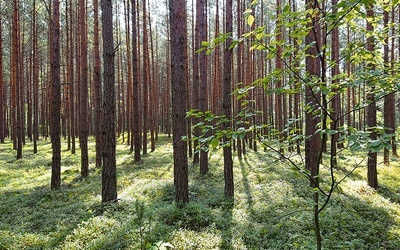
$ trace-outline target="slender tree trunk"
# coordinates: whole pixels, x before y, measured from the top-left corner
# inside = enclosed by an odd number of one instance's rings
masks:
[[[132,120],[131,118],[133,113],[132,112],[133,86],[132,65],[131,43],[130,16],[130,4],[129,0],[128,1],[124,0],[124,14],[125,18],[126,36],[126,43],[127,65],[127,99],[126,103],[127,107],[126,114],[127,114],[126,118],[127,132],[127,144],[130,145],[131,153],[133,152],[133,140],[131,140],[132,124]]]
[[[101,83],[101,73],[100,58],[99,35],[99,15],[98,0],[93,0],[94,20],[94,61],[95,59],[94,66],[94,90],[93,88],[94,96],[95,109],[94,114],[94,131],[96,142],[96,167],[101,167],[101,158],[102,156],[101,151],[102,147],[101,138],[101,114],[102,110],[101,108],[102,102],[102,98],[101,90],[102,92]]]
[[[330,126],[331,130],[338,130],[338,126],[340,125],[339,117],[341,116],[340,112],[341,108],[341,101],[340,94],[335,86],[339,83],[336,77],[340,74],[339,63],[339,27],[335,26],[332,31],[332,44],[331,59],[334,64],[332,68],[332,73],[331,71],[332,79],[333,91],[335,92],[335,96],[332,99],[332,110],[331,115],[333,119]],[[331,154],[333,157],[334,162],[333,163],[336,167],[337,163],[336,157],[337,153],[337,142],[339,137],[338,133],[332,136],[331,147]],[[334,9],[333,13],[337,14],[337,9],[336,5],[339,0],[332,0],[332,4]]]
[[[206,51],[199,52],[199,81],[200,79],[199,85],[200,89],[199,94],[199,107],[200,111],[205,112],[208,110],[208,85],[207,64],[207,60]],[[196,9],[196,15],[198,19],[199,27],[199,31],[198,35],[201,43],[204,41],[207,41],[207,15],[206,0],[198,0],[198,5]],[[208,172],[208,151],[200,150],[200,174],[203,175]]]
[[[368,90],[366,98],[369,103],[366,109],[366,115],[367,127],[371,129],[371,135],[370,133],[371,140],[377,140],[377,135],[373,128],[376,126],[376,104],[374,90],[376,89],[372,83]],[[368,152],[368,170],[367,175],[368,185],[373,188],[378,188],[377,169],[377,152]],[[367,49],[372,55],[375,51],[374,38],[371,34],[367,39]],[[373,18],[374,16],[374,12],[372,4],[368,4],[367,9],[367,18]],[[371,22],[367,21],[367,32],[373,32],[374,28]],[[375,70],[375,65],[376,64],[372,63],[367,66],[369,70]]]
[[[396,104],[395,106],[396,98],[396,94],[394,94],[393,97],[393,102],[394,110],[393,119],[391,119],[391,125],[390,127],[394,129],[392,132],[394,134],[392,138],[391,145],[392,143],[392,155],[396,157],[397,157],[397,147],[395,131],[396,125],[396,120],[395,116],[396,112]],[[396,26],[392,25],[391,51],[391,74],[394,75],[395,73],[395,42]],[[391,21],[393,25],[395,22],[395,7],[393,7],[392,10],[391,17]]]
[[[313,188],[319,187],[319,157],[322,150],[321,139],[319,135],[315,133],[319,121],[313,112],[314,110],[318,109],[319,98],[320,94],[313,92],[313,83],[319,83],[321,78],[320,59],[318,56],[318,46],[320,45],[319,38],[320,29],[319,24],[319,15],[308,15],[309,21],[307,25],[310,29],[306,37],[306,43],[309,47],[306,52],[307,56],[305,60],[307,77],[311,83],[305,86],[305,103],[311,108],[306,108],[305,119],[306,140],[305,141],[305,165],[308,170],[310,170],[311,174],[310,186]],[[314,202],[314,227],[318,250],[322,249],[322,242],[321,233],[319,225],[319,192],[314,192],[313,200]],[[306,9],[315,11],[319,8],[317,0],[306,0]]]
[[[138,52],[138,47],[137,38],[138,34],[137,27],[138,27],[137,22],[137,5],[136,0],[131,0],[132,16],[132,59],[133,75],[134,73],[133,80],[133,129],[132,134],[133,132],[134,154],[134,161],[138,163],[141,161],[140,148],[140,132],[139,125],[140,121],[139,96],[139,82],[138,75],[139,77]]]
[[[148,40],[147,21],[147,17],[146,0],[142,0],[143,14],[143,72],[142,70],[143,78],[143,97],[142,95],[143,111],[142,115],[143,123],[143,135],[142,142],[143,154],[147,154],[147,135],[149,127],[149,87],[150,83],[149,74],[149,53],[148,44],[149,44]]]
[[[74,49],[73,22],[73,5],[72,0],[70,0],[69,4],[70,8],[69,7],[70,13],[70,21],[69,25],[70,29],[69,39],[68,39],[70,43],[68,68],[70,76],[70,119],[71,147],[71,154],[75,154],[76,153],[75,132],[76,131],[75,124],[76,124],[75,119],[76,121],[75,112],[75,85],[74,80],[75,82],[74,71],[74,56],[73,58],[74,53]]]
[[[169,0],[170,23],[171,31],[171,64],[172,84],[172,116],[173,144],[174,166],[174,179],[176,195],[176,202],[189,202],[188,181],[187,143],[180,138],[187,135],[187,128],[185,119],[187,103],[187,72],[187,68],[185,66],[185,53],[183,53],[187,48],[186,0]]]
[[[5,101],[3,76],[3,52],[2,43],[3,39],[2,34],[2,19],[0,16],[0,143],[4,143],[5,135],[5,112],[4,105]]]
[[[21,90],[20,59],[20,39],[19,16],[19,4],[18,0],[14,0],[13,22],[12,25],[12,41],[11,66],[12,94],[12,121],[14,149],[18,150],[17,151],[17,159],[22,158],[22,138],[23,134],[22,127],[22,118],[21,99],[20,101],[22,95]]]
[[[89,126],[88,125],[88,75],[87,48],[86,13],[86,9],[85,0],[79,0],[79,10],[80,34],[80,67],[81,65],[80,74],[81,78],[80,85],[80,117],[79,121],[80,131],[80,139],[81,161],[81,177],[84,178],[88,177],[89,173],[88,141]]]
[[[228,40],[225,45],[224,58],[224,65],[223,92],[223,105],[222,109],[228,121],[224,123],[224,129],[228,131],[231,127],[232,109],[231,91],[232,73],[231,69],[232,63],[232,51],[230,48],[231,44],[231,40]],[[233,170],[232,149],[227,137],[225,136],[224,141],[225,139],[225,144],[229,144],[223,148],[224,162],[224,173],[225,185],[224,192],[226,197],[234,197],[234,185]],[[225,23],[225,32],[229,33],[233,31],[232,19],[232,0],[226,0],[225,3],[226,20]]]
[[[277,32],[276,39],[278,43],[277,48],[275,63],[276,67],[276,70],[281,71],[281,75],[277,81],[275,87],[277,90],[282,88],[283,69],[282,60],[281,61],[282,55],[282,47],[278,44],[283,40],[282,29],[282,25],[280,20],[281,8],[281,0],[276,0],[277,16],[276,22]],[[276,93],[275,96],[275,125],[278,132],[279,142],[283,142],[284,138],[283,127],[284,129],[283,118],[283,104],[284,106],[283,97],[283,93]],[[280,146],[280,152],[283,153],[283,147]]]
[[[193,49],[192,53],[193,55],[193,64],[192,71],[193,69],[192,100],[192,108],[195,109],[200,110],[200,84],[199,53],[195,53],[201,47],[201,43],[199,34],[200,24],[200,19],[198,15],[200,7],[200,0],[196,0],[196,14],[194,31],[193,36],[193,45],[192,43]],[[195,140],[193,145],[195,150],[193,157],[193,165],[199,164],[200,160],[200,154],[198,150],[199,145],[199,141]],[[201,132],[199,128],[195,128],[194,131],[194,136],[196,137],[200,136]],[[201,121],[197,118],[193,118],[192,120],[195,125]],[[194,19],[194,6],[192,3],[192,9],[193,21]],[[171,27],[171,31],[172,29],[174,27]]]
[[[103,41],[104,82],[103,103],[102,130],[102,144],[103,148],[102,153],[102,161],[103,165],[102,172],[102,202],[116,201],[117,197],[116,157],[116,129],[115,124],[116,120],[115,85],[114,53],[113,26],[112,0],[101,0]]]
[[[395,132],[395,95],[394,93],[387,95],[384,99],[384,126],[386,129],[385,133],[390,134],[394,134]],[[390,30],[388,26],[389,20],[389,12],[384,10],[384,26],[387,30],[387,35],[385,39],[385,42],[383,46],[384,51],[384,62],[385,72],[390,75],[390,68],[391,66],[389,60],[389,35]],[[389,150],[385,148],[384,151],[384,163],[389,165],[390,161],[390,157],[389,159],[390,154]],[[392,141],[394,138],[392,136]]]
[[[51,28],[51,50],[52,48],[51,57],[51,71],[52,89],[51,124],[51,131],[52,153],[52,166],[51,189],[60,189],[61,185],[61,155],[60,124],[61,102],[61,88],[60,65],[60,19],[59,0],[54,0],[52,5],[53,9],[53,14]]]

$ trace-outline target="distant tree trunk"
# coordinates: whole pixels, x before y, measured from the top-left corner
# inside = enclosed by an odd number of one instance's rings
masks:
[[[75,132],[76,131],[75,124],[76,124],[75,119],[76,121],[75,114],[75,87],[74,79],[75,81],[74,72],[74,59],[73,55],[74,53],[74,49],[73,22],[73,12],[73,5],[72,0],[70,0],[69,4],[70,8],[69,7],[70,12],[69,29],[70,27],[69,38],[70,45],[69,54],[69,60],[68,67],[70,78],[70,122],[71,144],[71,154],[75,154],[76,153]]]
[[[86,0],[79,0],[79,8],[80,36],[80,64],[81,68],[80,71],[80,114],[79,124],[80,128],[80,139],[81,161],[81,177],[86,178],[89,174],[89,168],[88,145],[88,132],[89,127],[88,122],[88,72],[87,51],[87,47],[86,14]]]
[[[138,52],[138,47],[137,38],[138,34],[137,27],[138,27],[137,22],[137,13],[136,11],[137,7],[136,0],[131,0],[132,16],[132,61],[133,75],[134,73],[133,80],[133,128],[132,135],[133,133],[134,153],[134,161],[138,163],[141,161],[140,148],[140,128],[139,124],[140,122],[139,99],[139,82],[138,75],[139,77]]]
[[[102,110],[101,107],[102,103],[101,92],[102,91],[101,84],[101,73],[100,58],[99,35],[99,17],[98,0],[93,0],[94,20],[94,61],[95,59],[94,66],[94,79],[93,77],[94,85],[94,90],[93,88],[94,96],[95,109],[94,114],[94,131],[96,142],[96,167],[101,167],[101,158],[102,156],[101,151],[102,147],[101,138],[101,114]]]
[[[103,165],[102,172],[102,202],[116,201],[117,197],[117,188],[116,165],[116,129],[115,125],[116,119],[115,86],[114,51],[113,28],[112,0],[101,0],[102,20],[103,51],[104,73],[103,107],[102,126],[102,142],[103,147],[102,154]]]
[[[149,12],[148,21],[149,25],[150,41],[150,46],[151,56],[149,55],[151,59],[151,70],[149,65],[150,84],[149,87],[150,98],[149,117],[149,125],[151,142],[150,143],[152,152],[155,151],[155,145],[156,137],[155,139],[157,132],[157,111],[156,107],[158,106],[158,92],[157,90],[158,86],[158,82],[156,79],[156,70],[154,58],[154,54],[158,52],[154,50],[153,39],[153,35],[150,16],[150,10]]]
[[[182,136],[187,136],[187,128],[185,119],[187,103],[187,69],[185,66],[185,53],[183,53],[187,48],[186,0],[169,0],[170,23],[171,31],[171,58],[172,90],[172,119],[174,167],[174,179],[176,195],[176,202],[189,202],[188,187],[188,179],[187,144],[186,142],[182,140]]]
[[[165,115],[166,119],[165,120],[166,124],[165,126],[168,137],[169,139],[171,136],[171,85],[171,64],[170,66],[171,60],[171,46],[170,42],[167,42],[166,51],[166,59],[167,65],[166,74],[166,78],[165,97]],[[169,17],[167,17],[167,41],[170,41],[170,33],[171,35],[170,28],[170,23],[168,20]],[[167,6],[168,5],[168,1],[166,1]],[[165,7],[168,8],[168,6]]]
[[[51,57],[51,71],[52,89],[51,124],[51,131],[52,153],[52,166],[51,189],[60,189],[61,185],[61,157],[60,124],[61,102],[61,88],[60,65],[60,21],[59,0],[53,0],[52,3],[53,10],[53,14],[51,28],[51,50],[52,48]]]
[[[125,18],[126,36],[126,44],[127,66],[127,99],[126,103],[127,107],[126,114],[127,114],[126,119],[126,124],[128,129],[127,132],[127,144],[130,145],[131,153],[133,152],[133,140],[131,140],[132,124],[132,118],[131,118],[133,113],[132,110],[133,88],[132,63],[131,45],[130,14],[130,4],[129,0],[128,1],[124,0],[124,14]]]
[[[205,112],[209,109],[208,106],[208,85],[207,64],[207,60],[206,51],[201,51],[203,52],[199,52],[199,81],[200,79],[199,85],[200,89],[199,94],[199,107],[200,111]],[[197,6],[196,11],[196,15],[198,19],[199,25],[199,34],[200,43],[207,40],[207,6],[205,0],[198,0],[199,4]],[[200,150],[200,174],[203,175],[208,173],[208,151]]]
[[[339,83],[336,77],[340,74],[339,61],[339,27],[337,26],[332,29],[332,46],[331,57],[333,64],[331,75],[332,75],[332,84],[335,85]],[[331,123],[331,127],[329,127],[333,130],[338,130],[338,126],[340,125],[339,117],[341,116],[341,103],[340,94],[335,86],[333,88],[335,95],[332,99],[332,110],[331,115],[334,119]],[[334,156],[334,165],[336,166],[337,162],[336,158],[337,152],[337,143],[339,136],[338,132],[332,137],[331,146],[331,155]],[[332,0],[332,4],[334,9],[334,13],[337,13],[337,9],[336,5],[339,0]]]
[[[142,98],[143,110],[142,116],[143,122],[143,135],[142,142],[143,154],[147,154],[147,135],[149,127],[149,87],[150,83],[149,74],[150,67],[149,60],[148,38],[147,25],[147,17],[146,0],[142,0],[143,14],[143,72],[142,70],[143,78],[143,94]]]
[[[221,72],[220,74],[221,66],[220,59],[221,55],[219,47],[216,47],[214,53],[214,59],[213,57],[214,65],[213,71],[212,92],[212,106],[211,111],[215,114],[220,114],[221,109],[218,104],[219,99],[220,101],[221,95]],[[219,4],[219,0],[216,0],[215,13],[216,11],[215,18],[215,36],[218,36],[220,33],[220,27]]]
[[[3,78],[3,54],[2,43],[3,39],[2,34],[2,19],[0,16],[0,143],[4,143],[5,135],[5,111],[4,107],[5,101],[4,88],[3,83],[4,85]]]
[[[277,89],[281,89],[282,87],[283,72],[282,57],[282,48],[279,44],[280,41],[281,43],[283,38],[282,31],[282,24],[280,20],[281,10],[281,0],[276,0],[276,9],[277,7],[276,13],[277,17],[276,22],[277,32],[276,39],[278,43],[276,49],[277,49],[276,56],[275,60],[276,70],[281,71],[281,74],[276,82],[275,87]],[[283,121],[283,107],[284,103],[283,98],[283,94],[279,92],[275,94],[275,108],[274,106],[275,112],[275,127],[278,132],[279,142],[283,142],[284,138],[284,134],[283,130],[284,126]],[[283,153],[283,148],[284,147],[280,146],[280,152]]]
[[[393,93],[388,95],[384,99],[384,126],[386,129],[385,133],[390,134],[394,134],[395,132],[395,94]],[[385,39],[385,42],[383,46],[384,51],[384,62],[385,72],[390,75],[390,71],[389,52],[389,30],[388,26],[389,20],[389,12],[384,10],[384,26],[387,30],[387,35]],[[389,150],[385,148],[384,151],[384,163],[389,165],[390,161],[390,157],[389,159],[390,154]],[[394,137],[391,138],[394,140]]]
[[[396,26],[392,25],[392,29],[391,48],[391,74],[394,75],[395,73],[395,42]],[[396,134],[392,138],[392,155],[396,157],[397,157],[397,149]],[[391,16],[391,22],[394,24],[395,22],[395,9],[393,6]],[[395,112],[392,121],[391,119],[392,125],[391,123],[392,128],[396,128],[396,123]],[[397,102],[396,101],[396,95],[395,93],[393,99],[393,103]],[[396,107],[394,104],[394,112],[396,111]],[[395,130],[391,132],[395,134],[396,129]],[[399,18],[400,20],[400,16],[399,14]]]
[[[224,68],[223,75],[224,73],[223,84],[223,105],[222,109],[228,121],[223,124],[225,130],[231,129],[232,108],[231,91],[232,87],[232,75],[231,71],[232,61],[232,50],[230,49],[231,43],[230,39],[225,43],[224,62]],[[234,195],[233,163],[232,156],[232,149],[228,138],[225,136],[224,141],[229,144],[223,148],[224,162],[224,171],[225,187],[224,192],[226,197],[233,197]],[[225,32],[229,33],[233,31],[232,19],[232,0],[226,0],[225,5],[226,16],[225,25]]]
[[[237,78],[236,82],[240,84],[243,80],[243,61],[244,45],[245,44],[241,43],[238,46],[237,51],[237,55],[236,60],[237,68],[236,70],[237,74]],[[242,159],[243,152],[243,148],[242,145],[244,142],[239,137],[237,140],[237,155],[239,159]],[[242,34],[243,30],[243,18],[239,14],[237,17],[237,34]],[[242,101],[237,98],[235,115],[239,114],[242,108],[241,106],[241,102]],[[243,10],[242,5],[243,5],[241,0],[237,0],[237,13],[242,13]],[[236,86],[239,87],[241,86]]]
[[[200,0],[196,0],[196,18],[194,18],[194,0],[192,2],[192,8],[193,22],[195,19],[194,31],[192,31],[192,37],[193,41],[192,46],[193,46],[192,50],[193,58],[192,74],[193,79],[192,88],[192,109],[200,109],[200,84],[199,53],[195,53],[201,47],[201,43],[199,34],[200,24],[199,11],[200,7],[198,5],[200,4]],[[195,151],[193,157],[193,165],[199,164],[200,160],[200,154],[198,150],[199,145],[199,141],[195,139],[194,144]],[[195,137],[199,137],[201,133],[200,128],[196,128],[193,132]],[[192,120],[195,125],[200,122],[199,118],[193,118]],[[171,30],[174,27],[170,27]]]
[[[373,128],[376,126],[376,104],[374,90],[376,89],[372,83],[368,90],[366,98],[369,103],[366,109],[366,118],[367,126],[371,131],[370,135],[372,141],[377,139],[377,135]],[[378,188],[377,169],[377,152],[368,152],[368,170],[367,175],[368,185],[373,188]],[[375,49],[374,42],[374,37],[371,35],[367,37],[367,42],[366,47],[369,52],[373,55]],[[373,18],[374,16],[374,12],[372,3],[366,6],[367,10],[367,18]],[[367,32],[373,32],[374,28],[371,22],[367,21]],[[375,63],[371,63],[367,66],[369,70],[375,70]]]
[[[12,94],[12,121],[14,149],[18,150],[17,151],[17,159],[22,158],[22,138],[23,134],[22,127],[22,114],[21,99],[22,95],[21,90],[20,59],[20,38],[19,15],[19,4],[18,0],[14,0],[14,6],[12,28],[12,41],[11,66]]]

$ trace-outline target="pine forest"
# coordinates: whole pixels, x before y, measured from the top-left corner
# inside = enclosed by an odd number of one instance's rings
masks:
[[[0,250],[29,249],[340,249],[400,249],[400,159],[397,152],[400,114],[400,4],[398,0],[155,0],[0,0]]]

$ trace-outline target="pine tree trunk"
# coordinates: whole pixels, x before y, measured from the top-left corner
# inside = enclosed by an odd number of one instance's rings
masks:
[[[232,41],[228,40],[225,45],[224,58],[223,85],[223,105],[222,109],[228,121],[224,123],[224,129],[227,130],[231,128],[232,108],[231,91],[232,73],[231,69],[232,63],[232,51],[233,50],[229,49]],[[228,143],[229,146],[225,146],[223,149],[224,163],[224,173],[225,185],[224,192],[226,197],[234,197],[234,183],[233,170],[232,149],[227,137],[225,135],[224,140],[225,140],[224,144]],[[225,32],[232,32],[233,28],[232,27],[232,0],[226,0],[225,3],[226,18],[225,23]]]
[[[134,153],[134,161],[138,163],[141,161],[140,148],[140,127],[139,122],[140,124],[139,93],[139,82],[138,75],[139,77],[138,49],[137,36],[138,38],[137,23],[137,13],[136,11],[137,7],[136,0],[131,0],[132,16],[132,61],[133,75],[134,73],[133,80],[133,128],[132,135],[133,133]]]
[[[5,100],[3,81],[3,48],[2,41],[3,43],[2,30],[2,19],[0,16],[0,143],[4,143],[5,135],[5,110],[4,108]]]
[[[52,99],[51,114],[51,131],[52,153],[52,166],[51,189],[60,189],[61,185],[61,155],[60,124],[61,102],[61,87],[60,64],[60,13],[59,6],[60,4],[58,0],[52,0],[53,13],[51,29],[51,50],[52,48],[51,57],[51,70],[52,94],[51,101]]]
[[[376,126],[376,104],[374,91],[375,89],[374,85],[369,87],[368,92],[366,98],[369,103],[366,109],[366,118],[367,126],[371,131],[370,137],[372,141],[377,139],[377,135],[373,128]],[[368,185],[373,188],[378,188],[377,169],[377,152],[368,152],[368,170],[367,175]],[[370,35],[367,39],[367,43],[366,48],[370,53],[374,53],[375,48],[374,43],[374,37]],[[371,18],[375,17],[374,16],[373,4],[369,4],[367,7],[367,17]],[[372,24],[367,20],[367,32],[373,32],[374,28]],[[369,70],[374,70],[376,66],[372,63],[367,66]]]
[[[95,59],[94,66],[94,79],[93,77],[94,85],[94,90],[93,88],[94,96],[94,103],[95,108],[94,115],[94,131],[96,143],[96,167],[101,167],[101,151],[102,147],[101,138],[101,117],[102,107],[101,109],[102,102],[102,98],[101,90],[102,92],[101,83],[101,73],[100,58],[99,35],[99,15],[98,0],[93,0],[94,20],[94,61]]]
[[[80,139],[81,161],[81,177],[84,178],[88,177],[89,173],[88,141],[89,128],[88,121],[88,69],[87,54],[87,50],[86,9],[85,0],[79,0],[79,8],[80,36],[80,67],[80,92],[80,117],[79,121],[80,133]]]
[[[103,96],[102,139],[102,160],[103,164],[102,173],[102,202],[116,201],[117,197],[116,157],[116,109],[115,86],[114,51],[113,28],[113,21],[112,0],[101,0],[102,20],[103,53],[104,71],[103,77],[104,85]]]
[[[172,102],[172,120],[173,142],[174,168],[174,179],[176,195],[176,202],[189,202],[188,187],[188,173],[187,150],[187,143],[180,138],[187,135],[187,129],[185,117],[186,116],[187,98],[187,69],[185,66],[185,53],[183,53],[187,48],[187,30],[186,21],[187,17],[186,10],[186,0],[169,0],[170,21],[171,33],[171,58]]]

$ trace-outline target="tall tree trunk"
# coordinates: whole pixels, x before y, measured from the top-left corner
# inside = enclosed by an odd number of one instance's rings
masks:
[[[282,25],[280,20],[281,10],[281,0],[276,0],[276,26],[277,32],[276,39],[278,43],[277,45],[277,49],[275,63],[276,70],[280,71],[280,75],[276,83],[275,88],[280,90],[282,87],[283,71],[282,58],[282,48],[279,44],[283,40],[282,29]],[[275,94],[275,127],[278,132],[279,142],[283,142],[284,138],[284,134],[283,130],[284,126],[283,121],[283,104],[284,106],[283,98],[283,94],[279,92]],[[283,153],[283,148],[284,147],[280,146],[280,152]]]
[[[231,91],[232,73],[231,69],[232,63],[232,51],[230,48],[231,44],[231,40],[228,40],[225,45],[224,58],[224,68],[223,75],[224,73],[223,84],[223,105],[222,109],[228,121],[224,123],[224,129],[228,131],[231,127],[232,109]],[[232,149],[228,138],[226,135],[224,139],[227,146],[223,147],[224,163],[224,173],[225,185],[224,192],[226,197],[233,197],[234,195],[233,163],[232,156]],[[233,31],[232,19],[232,0],[226,0],[225,5],[226,18],[225,23],[225,32],[229,33]]]
[[[11,66],[12,94],[12,120],[14,149],[18,150],[17,151],[17,159],[22,158],[22,138],[23,134],[22,127],[22,114],[21,99],[22,95],[21,91],[20,58],[20,38],[19,15],[19,4],[18,0],[13,1],[14,6],[12,28],[12,41]]]
[[[390,134],[394,134],[395,132],[395,94],[393,93],[388,95],[384,99],[384,126],[386,129],[385,133]],[[384,45],[383,44],[384,54],[384,61],[385,73],[390,74],[390,68],[391,66],[389,60],[389,40],[390,30],[388,26],[389,20],[389,12],[384,10],[384,28],[387,29],[387,32]],[[389,159],[390,153],[386,147],[384,150],[384,163],[389,165],[390,161],[390,157]],[[392,141],[394,138],[392,136]]]
[[[2,19],[0,16],[0,143],[4,143],[5,135],[5,111],[4,106],[5,102],[3,75],[3,48],[2,43],[3,39],[2,34]]]
[[[99,35],[99,15],[98,0],[93,0],[94,20],[94,61],[95,59],[94,66],[94,76],[93,80],[94,82],[94,90],[93,88],[94,96],[95,109],[94,114],[94,131],[96,142],[96,167],[101,167],[101,151],[102,147],[101,138],[101,114],[102,110],[101,107],[102,103],[101,92],[102,91],[101,84],[101,73],[100,58]]]
[[[331,36],[332,44],[331,59],[334,64],[331,71],[332,79],[333,91],[335,92],[335,96],[332,99],[332,110],[331,115],[333,119],[330,126],[331,130],[337,130],[340,123],[339,119],[341,115],[341,101],[340,94],[335,86],[339,83],[336,77],[340,74],[339,61],[339,27],[337,26],[332,29],[332,38]],[[338,133],[332,136],[331,147],[331,154],[333,157],[334,162],[332,163],[336,166],[337,162],[336,158],[337,152],[337,142],[339,137]],[[336,14],[337,10],[336,3],[337,5],[338,0],[332,0],[333,9],[333,13]]]
[[[51,57],[51,71],[52,91],[51,122],[51,131],[52,153],[52,166],[51,189],[60,189],[61,185],[61,155],[60,124],[61,102],[61,88],[60,65],[60,19],[59,0],[54,0],[52,5],[53,9],[53,14],[51,28],[51,50],[52,48]]]
[[[69,25],[70,29],[69,36],[70,47],[69,52],[69,60],[68,67],[70,78],[70,119],[71,147],[71,154],[75,154],[76,153],[75,132],[76,131],[75,124],[76,124],[75,120],[75,85],[74,80],[75,82],[74,71],[74,56],[73,58],[74,53],[74,49],[73,22],[73,2],[74,1],[70,0],[69,4],[70,16]]]
[[[176,195],[175,200],[178,202],[189,202],[188,187],[188,174],[187,143],[180,138],[187,135],[187,128],[185,119],[187,103],[187,69],[185,66],[185,53],[183,53],[187,48],[187,25],[186,20],[187,16],[186,11],[186,0],[169,0],[170,23],[171,31],[171,56],[172,94],[172,119],[174,170],[174,179]]]
[[[394,75],[395,73],[395,42],[396,26],[392,25],[391,50],[391,74]],[[391,132],[395,134],[394,135],[391,142],[392,144],[392,155],[396,157],[397,157],[397,145],[396,140],[395,129]],[[395,7],[392,7],[391,20],[392,24],[394,24],[395,22]],[[392,128],[396,128],[396,119],[394,118],[395,119],[391,119],[391,126]],[[393,97],[393,103],[397,102],[396,101],[396,94],[394,94]],[[396,107],[395,103],[394,105],[394,112],[393,117],[395,117]]]
[[[305,87],[305,103],[310,107],[304,109],[306,110],[305,117],[305,130],[306,135],[305,146],[305,166],[311,173],[310,185],[313,189],[319,187],[319,158],[322,151],[321,139],[319,135],[315,133],[316,131],[319,120],[313,111],[319,109],[318,105],[320,97],[320,93],[313,93],[313,85],[318,84],[321,78],[321,69],[318,47],[320,44],[319,40],[320,38],[319,15],[308,15],[309,20],[307,24],[310,29],[306,37],[306,43],[309,47],[306,52],[307,56],[305,60],[308,83]],[[322,243],[319,219],[319,193],[315,191],[313,196],[314,206],[314,227],[318,250],[322,249]],[[315,11],[319,10],[318,1],[314,0],[306,0],[306,9]]]
[[[200,111],[205,112],[208,110],[208,84],[207,65],[207,61],[206,50],[199,52],[199,81],[200,79],[199,85],[200,89],[199,94],[199,107]],[[205,0],[198,0],[198,4],[196,10],[196,15],[198,20],[199,26],[199,31],[198,35],[201,43],[204,41],[207,41],[207,6]],[[203,175],[208,172],[208,151],[200,150],[200,174]]]
[[[129,0],[128,1],[124,0],[124,14],[125,18],[126,36],[126,43],[127,65],[127,99],[126,103],[127,107],[126,114],[127,136],[127,144],[130,145],[131,153],[133,152],[133,141],[131,140],[132,124],[131,118],[132,114],[132,103],[133,93],[132,66],[132,56],[131,51],[130,16],[130,4]]]
[[[102,202],[116,201],[117,197],[116,157],[116,129],[115,124],[116,120],[115,87],[114,51],[113,28],[112,0],[101,0],[103,40],[104,83],[103,102],[102,131],[103,138],[102,139],[103,144],[102,157],[103,164],[102,173]]]
[[[376,87],[372,84],[370,84],[366,98],[369,103],[366,109],[366,116],[367,126],[371,131],[370,135],[372,141],[377,139],[377,135],[374,129],[377,120],[376,113],[376,104],[374,91]],[[368,164],[367,162],[368,168],[367,175],[368,185],[373,188],[378,188],[377,169],[377,152],[369,152],[368,155]],[[374,37],[371,35],[367,37],[367,42],[366,47],[369,52],[373,54],[375,50],[374,41]],[[372,3],[366,6],[367,10],[367,17],[370,18],[374,18],[374,12]],[[374,28],[371,22],[370,23],[367,18],[367,25],[366,26],[367,32],[373,32]],[[375,63],[371,63],[367,66],[369,70],[375,70]]]
[[[142,95],[143,111],[142,115],[143,123],[143,135],[142,142],[143,154],[147,154],[147,135],[149,127],[149,87],[150,83],[149,74],[150,67],[149,58],[148,40],[147,21],[147,17],[146,0],[143,0],[142,4],[143,10],[143,72],[142,70],[143,78],[143,97]]]
[[[133,80],[133,128],[132,135],[133,133],[134,153],[134,161],[138,163],[141,161],[140,148],[140,128],[139,124],[140,122],[139,99],[139,81],[138,76],[139,76],[138,53],[138,46],[137,39],[138,33],[137,29],[138,25],[137,16],[137,10],[136,12],[137,7],[136,0],[131,0],[132,16],[132,61],[133,75],[134,73]]]
[[[87,50],[87,35],[86,26],[87,28],[86,19],[86,0],[79,0],[79,8],[80,36],[80,67],[80,79],[81,77],[80,86],[80,117],[79,121],[80,131],[80,139],[81,161],[81,177],[86,178],[89,174],[89,168],[88,145],[88,135],[89,131],[88,120],[88,73]]]
[[[195,53],[201,47],[201,43],[199,34],[200,24],[200,18],[198,17],[199,13],[200,5],[200,0],[196,0],[196,18],[194,18],[194,5],[192,0],[192,10],[193,20],[195,19],[194,33],[192,29],[193,49],[192,53],[193,55],[193,64],[192,69],[193,73],[192,94],[192,109],[200,109],[200,84],[199,53]],[[195,151],[193,157],[193,165],[199,164],[200,160],[200,154],[198,150],[199,145],[199,141],[195,139],[194,144]],[[201,134],[200,128],[196,128],[194,131],[194,136],[197,137]],[[201,121],[197,118],[193,118],[193,123],[197,124]],[[171,30],[174,27],[170,27]]]

